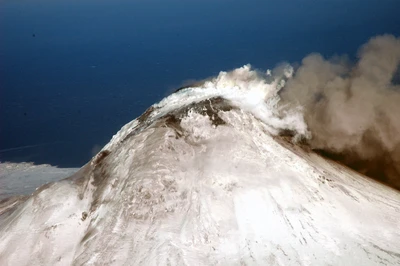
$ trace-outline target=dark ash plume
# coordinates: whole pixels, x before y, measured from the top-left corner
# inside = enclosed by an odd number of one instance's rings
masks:
[[[399,75],[400,55],[400,39],[390,35],[384,35],[373,38],[360,48],[357,63],[353,65],[344,57],[337,57],[327,60],[318,54],[312,54],[303,59],[302,63],[280,93],[283,106],[287,108],[302,106],[305,120],[313,137],[308,141],[311,148],[342,162],[357,170],[386,183],[400,190],[400,87],[396,81]]]

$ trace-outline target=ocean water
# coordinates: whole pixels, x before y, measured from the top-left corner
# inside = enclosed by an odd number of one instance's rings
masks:
[[[298,62],[306,55],[312,52],[318,52],[328,57],[338,54],[348,54],[351,59],[356,57],[357,48],[371,37],[386,33],[400,36],[400,2],[396,0],[291,0],[287,1],[195,0],[157,0],[96,0],[39,0],[35,1],[3,0],[0,4],[0,161],[47,163],[64,167],[78,167],[87,162],[96,151],[109,141],[122,126],[139,115],[148,107],[181,86],[192,81],[216,75],[222,70],[230,70],[248,63],[259,69],[271,68],[283,61]]]

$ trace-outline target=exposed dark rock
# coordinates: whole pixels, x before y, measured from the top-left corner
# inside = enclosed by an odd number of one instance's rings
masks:
[[[172,111],[164,116],[157,119],[159,121],[154,121],[150,119],[150,115],[154,110],[153,106],[150,108],[143,114],[138,118],[139,124],[135,130],[128,134],[125,138],[121,143],[123,143],[131,137],[136,135],[143,130],[151,126],[158,126],[161,122],[165,126],[173,128],[176,132],[178,137],[182,135],[183,131],[184,130],[180,127],[180,123],[183,118],[187,116],[190,110],[203,115],[207,115],[210,119],[213,125],[217,126],[226,124],[226,122],[217,114],[221,111],[229,111],[235,108],[231,103],[231,102],[221,97],[216,97],[197,102],[195,102],[178,109]]]

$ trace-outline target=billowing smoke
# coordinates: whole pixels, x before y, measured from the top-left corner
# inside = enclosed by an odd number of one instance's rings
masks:
[[[319,151],[354,168],[359,171],[376,178],[400,189],[400,86],[398,85],[400,64],[400,39],[390,35],[384,35],[373,38],[359,49],[358,61],[352,65],[346,57],[335,57],[327,60],[319,54],[312,54],[304,58],[292,77],[288,79],[284,87],[280,92],[281,104],[287,109],[291,109],[301,107],[308,129],[312,135],[308,142],[311,148]]]
[[[345,56],[338,56],[328,59],[319,54],[312,54],[303,59],[300,65],[294,68],[288,64],[281,64],[272,71],[269,70],[265,73],[253,69],[247,65],[229,72],[222,72],[216,77],[197,82],[189,86],[182,87],[177,93],[185,93],[185,100],[173,94],[155,106],[166,109],[213,97],[221,97],[229,100],[242,109],[251,113],[266,124],[270,135],[293,133],[295,141],[301,139],[310,147],[324,155],[341,162],[360,172],[384,182],[400,190],[400,39],[389,34],[373,38],[359,49],[357,62],[353,63]]]

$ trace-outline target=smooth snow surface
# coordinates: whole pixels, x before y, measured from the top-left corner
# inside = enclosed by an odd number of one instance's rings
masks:
[[[273,135],[278,129],[290,128],[299,134],[308,135],[300,117],[278,116],[273,109],[276,94],[265,84],[246,87],[240,82],[229,80],[224,85],[214,86],[219,82],[211,81],[202,88],[190,88],[177,92],[151,108],[139,118],[123,127],[103,149],[100,153],[71,178],[41,188],[23,203],[13,206],[0,215],[0,265],[381,265],[400,265],[400,193],[315,154],[306,152],[293,144]],[[244,74],[252,73],[244,68]]]
[[[37,187],[50,182],[58,181],[73,174],[79,170],[74,168],[59,168],[48,165],[35,165],[31,163],[0,163],[0,200],[13,196],[20,195],[27,195],[33,193]]]

